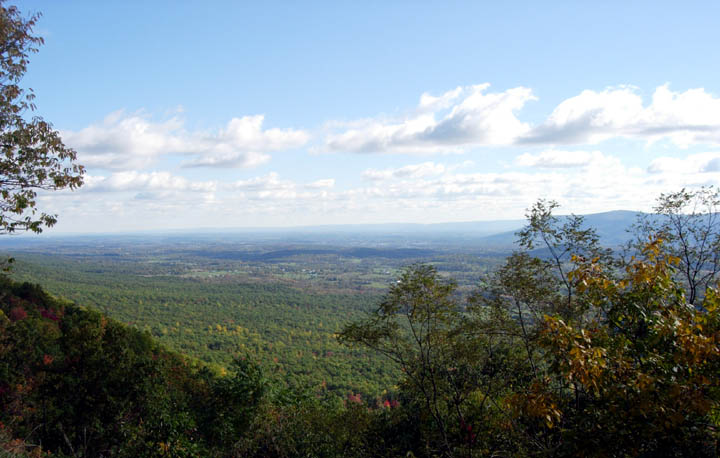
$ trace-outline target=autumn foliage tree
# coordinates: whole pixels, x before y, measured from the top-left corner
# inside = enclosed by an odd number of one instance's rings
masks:
[[[601,248],[593,230],[583,228],[578,217],[559,219],[551,215],[555,205],[539,202],[530,210],[528,226],[519,233],[525,249],[511,256],[480,295],[480,307],[476,307],[477,323],[486,326],[489,332],[502,333],[514,340],[528,361],[527,378],[514,379],[512,393],[498,400],[509,414],[506,425],[519,447],[510,451],[516,455],[551,456],[717,456],[717,411],[720,401],[717,377],[720,361],[720,316],[717,286],[712,284],[711,260],[718,255],[713,239],[712,212],[686,212],[690,200],[699,199],[704,206],[712,196],[706,189],[696,194],[684,190],[678,194],[663,195],[654,220],[657,226],[645,225],[645,242],[636,244],[635,255],[624,261]],[[704,274],[702,296],[696,295],[701,284],[686,276],[695,268]],[[503,319],[489,320],[487,310]],[[673,215],[666,214],[674,201]]]
[[[519,232],[520,248],[466,302],[430,266],[414,266],[406,271],[377,310],[367,320],[347,326],[342,336],[346,341],[367,346],[386,355],[403,369],[404,379],[400,385],[401,395],[406,397],[405,409],[416,407],[422,438],[410,451],[417,456],[717,456],[720,397],[720,295],[715,284],[704,280],[703,294],[695,296],[686,275],[689,258],[676,256],[679,229],[667,225],[656,231],[649,230],[631,258],[624,261],[602,246],[593,228],[585,228],[581,217],[555,217],[556,203],[540,201],[528,211],[528,226]],[[703,256],[712,260],[717,248],[706,246]],[[691,217],[694,223],[706,222],[706,217]],[[674,216],[684,221],[684,212]]]
[[[43,38],[32,34],[39,15],[34,15],[25,19],[15,6],[7,6],[0,0],[0,233],[11,233],[22,229],[40,233],[43,227],[53,226],[57,220],[55,215],[37,210],[38,190],[75,189],[83,184],[84,167],[76,163],[76,152],[64,145],[58,132],[45,120],[32,114],[36,108],[34,103],[35,95],[31,89],[24,89],[19,85],[26,72],[30,55],[37,52],[39,46],[43,44]]]
[[[539,349],[543,353],[547,371],[531,383],[529,388],[513,397],[510,404],[518,418],[534,420],[533,430],[550,438],[544,451],[548,454],[571,456],[714,456],[717,437],[715,420],[720,400],[717,376],[720,363],[720,304],[717,289],[710,289],[699,308],[688,303],[684,290],[674,277],[678,259],[664,254],[662,239],[648,241],[641,254],[632,260],[618,278],[613,278],[594,260],[575,258],[575,269],[568,275],[577,288],[579,306],[594,313],[590,320],[566,320],[556,314],[546,315],[540,323]]]

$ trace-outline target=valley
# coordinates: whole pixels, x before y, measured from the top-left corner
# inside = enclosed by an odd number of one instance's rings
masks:
[[[162,234],[133,234],[7,238],[0,248],[16,258],[11,277],[16,280],[37,283],[51,293],[100,311],[136,329],[147,332],[172,349],[224,370],[234,358],[247,356],[260,362],[267,376],[288,387],[340,397],[358,393],[371,400],[392,389],[398,376],[393,365],[372,351],[352,349],[337,342],[336,335],[345,325],[361,318],[376,307],[406,266],[421,263],[434,265],[442,276],[458,282],[457,295],[466,296],[476,290],[513,250],[514,231],[506,230],[519,222],[488,222],[452,224],[304,228],[282,231],[277,230]],[[630,212],[621,213],[622,225],[612,225],[619,213],[587,216],[613,241],[622,236],[621,228],[629,224]]]
[[[398,375],[395,368],[380,356],[369,351],[351,349],[338,343],[335,336],[344,325],[360,318],[379,304],[391,283],[395,281],[404,266],[420,262],[436,264],[443,275],[459,280],[461,292],[470,293],[493,267],[503,259],[503,253],[477,247],[474,253],[462,252],[443,240],[410,240],[393,247],[365,238],[324,242],[324,236],[289,237],[285,240],[225,235],[115,236],[54,238],[43,241],[14,239],[12,254],[16,259],[12,275],[14,280],[38,283],[51,293],[98,310],[138,330],[146,331],[171,348],[224,370],[233,358],[247,356],[260,362],[267,376],[289,387],[340,397],[358,393],[369,399],[377,398],[383,391],[392,390]]]

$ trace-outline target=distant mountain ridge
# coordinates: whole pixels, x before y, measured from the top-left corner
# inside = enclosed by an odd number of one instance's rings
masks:
[[[594,228],[600,239],[600,243],[606,246],[619,246],[631,239],[631,235],[629,231],[643,213],[634,211],[622,210],[583,215],[585,228]],[[513,230],[487,236],[482,238],[482,242],[488,245],[494,245],[503,246],[512,245],[517,238],[516,233],[525,224],[524,224]],[[570,215],[562,215],[557,217],[562,221]]]
[[[60,240],[72,244],[102,243],[105,238],[121,240],[128,242],[135,240],[146,242],[158,239],[213,239],[221,236],[230,239],[257,238],[280,239],[296,239],[302,241],[335,241],[346,242],[361,238],[384,240],[391,246],[394,239],[413,239],[444,240],[456,243],[471,242],[486,245],[511,246],[515,240],[515,233],[526,224],[526,220],[491,220],[484,221],[449,222],[441,223],[407,223],[361,224],[257,228],[178,230],[98,234],[45,234],[41,237],[8,237],[0,238],[0,246],[15,247],[41,244],[51,239],[56,241]],[[627,231],[642,213],[628,210],[617,210],[606,212],[583,215],[587,227],[595,228],[603,244],[615,246],[627,241],[629,237]],[[558,215],[561,220],[568,215]]]

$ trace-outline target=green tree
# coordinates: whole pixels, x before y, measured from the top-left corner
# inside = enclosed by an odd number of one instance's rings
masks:
[[[588,259],[602,259],[603,265],[612,266],[612,251],[602,247],[599,242],[599,238],[595,230],[584,226],[584,218],[579,215],[572,215],[562,218],[556,216],[552,213],[560,205],[555,201],[547,201],[540,198],[526,213],[528,224],[521,230],[517,232],[518,242],[525,256],[530,256],[537,260],[534,270],[541,269],[553,275],[557,281],[558,292],[564,293],[566,304],[565,308],[566,313],[570,313],[575,289],[567,274],[571,266],[572,256],[579,256]],[[508,258],[508,264],[521,259]],[[555,306],[560,308],[560,303]]]
[[[448,455],[452,451],[448,413],[452,414],[454,405],[463,404],[462,394],[452,395],[456,379],[448,372],[455,364],[450,359],[453,348],[451,334],[458,325],[459,307],[452,296],[456,285],[442,281],[433,267],[425,265],[418,265],[407,268],[376,310],[364,321],[346,326],[340,336],[341,341],[353,344],[360,344],[380,352],[400,367],[410,388],[418,394],[421,403],[434,422],[435,430],[439,432],[443,454]]]
[[[434,267],[420,264],[406,269],[378,307],[366,320],[346,326],[340,336],[341,341],[371,348],[386,356],[401,369],[403,376],[400,387],[404,407],[407,413],[417,417],[424,440],[413,450],[423,456],[473,456],[497,413],[494,401],[506,387],[505,381],[509,379],[518,359],[508,345],[506,336],[474,325],[469,319],[466,305],[460,302],[455,283],[442,278]]]
[[[677,192],[664,193],[658,198],[653,214],[641,215],[634,228],[638,239],[633,242],[636,251],[641,248],[656,234],[664,239],[663,250],[678,259],[678,274],[685,284],[687,300],[691,304],[695,304],[697,299],[702,297],[706,288],[713,285],[720,270],[720,190],[712,187],[702,187],[694,190],[683,189]]]
[[[20,230],[28,230],[39,233],[44,226],[50,227],[57,221],[56,216],[37,210],[37,194],[39,190],[75,189],[83,184],[84,167],[76,163],[76,152],[64,145],[58,132],[47,122],[40,117],[30,115],[36,108],[34,103],[35,95],[31,89],[24,89],[19,85],[26,72],[30,54],[37,52],[39,46],[43,44],[43,38],[32,34],[38,18],[38,13],[25,19],[15,6],[7,6],[0,0],[0,227],[0,233],[10,233]]]
[[[554,449],[554,438],[546,429],[528,421],[529,415],[516,415],[513,409],[519,396],[525,396],[536,391],[539,383],[552,377],[553,373],[547,359],[547,350],[541,346],[545,316],[558,316],[565,320],[585,322],[593,318],[594,311],[590,310],[580,301],[577,281],[567,274],[574,269],[574,259],[595,259],[607,273],[613,270],[614,262],[610,251],[602,247],[594,229],[585,227],[582,216],[557,217],[552,213],[558,206],[557,202],[539,200],[526,213],[528,224],[517,233],[520,249],[507,258],[504,264],[485,280],[484,284],[471,296],[468,311],[471,331],[485,336],[484,341],[476,338],[476,342],[502,341],[504,350],[503,364],[509,367],[496,373],[482,384],[509,387],[504,390],[496,390],[491,400],[498,407],[495,411],[497,424],[505,426],[486,434],[486,438],[495,441],[501,452],[515,456],[539,453]],[[480,354],[488,350],[478,347],[473,350]]]

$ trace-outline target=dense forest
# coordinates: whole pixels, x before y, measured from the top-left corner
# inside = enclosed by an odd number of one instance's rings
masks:
[[[260,362],[240,356],[225,371],[164,349],[149,332],[132,328],[83,307],[47,294],[39,286],[2,279],[1,354],[2,447],[13,456],[223,456],[717,456],[719,390],[717,377],[720,361],[720,295],[716,289],[720,237],[715,220],[719,193],[709,188],[662,195],[657,208],[663,218],[647,218],[636,225],[637,240],[622,255],[602,246],[593,229],[585,227],[581,216],[560,220],[553,215],[555,203],[539,201],[529,212],[528,224],[518,235],[520,248],[471,295],[457,294],[456,284],[425,263],[406,267],[375,308],[346,324],[337,336],[344,345],[378,353],[397,370],[396,386],[380,403],[352,393],[344,399],[274,381]]]
[[[12,277],[19,280],[41,282],[48,291],[100,311],[134,328],[148,333],[170,348],[200,360],[220,370],[227,368],[235,357],[249,355],[261,362],[267,375],[277,378],[279,383],[327,392],[337,396],[360,393],[366,398],[379,396],[386,387],[392,386],[397,371],[373,353],[340,345],[335,336],[349,320],[358,319],[378,301],[379,293],[354,293],[312,292],[280,283],[240,281],[235,277],[198,278],[169,275],[140,275],[136,272],[123,272],[127,269],[142,269],[142,263],[118,266],[114,263],[79,262],[55,257],[24,255],[16,261]]]
[[[340,398],[360,394],[363,399],[381,404],[397,380],[398,370],[374,352],[361,348],[350,348],[339,343],[336,337],[346,323],[360,319],[377,305],[390,284],[395,283],[403,267],[418,262],[432,263],[443,275],[458,280],[458,294],[470,294],[478,285],[478,279],[501,263],[504,256],[486,249],[475,248],[470,253],[444,245],[444,240],[432,243],[432,249],[362,249],[348,245],[321,245],[315,238],[301,243],[251,241],[236,235],[221,238],[208,236],[138,237],[127,239],[115,236],[51,239],[43,242],[33,239],[15,238],[7,249],[16,258],[10,275],[15,281],[39,283],[50,293],[95,309],[138,330],[146,331],[169,348],[195,358],[220,370],[226,369],[235,357],[247,355],[261,363],[267,376],[276,379],[281,384],[321,391]],[[367,234],[361,243],[372,243]]]

